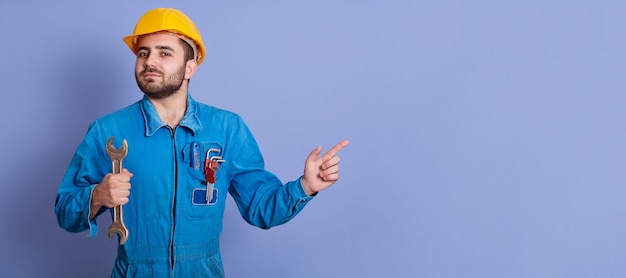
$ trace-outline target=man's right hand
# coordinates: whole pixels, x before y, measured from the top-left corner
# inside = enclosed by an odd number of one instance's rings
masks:
[[[117,174],[107,174],[103,179],[100,184],[96,185],[92,193],[90,212],[89,220],[93,219],[101,208],[104,206],[110,208],[128,203],[129,199],[131,185],[129,180],[132,178],[133,174],[126,169],[123,169],[121,173]]]

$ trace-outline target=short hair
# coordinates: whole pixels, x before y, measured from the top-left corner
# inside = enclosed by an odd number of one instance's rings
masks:
[[[182,42],[182,43],[184,51],[184,61],[186,62],[195,58],[195,55],[194,50],[191,45],[190,46],[187,42],[182,39],[179,40]]]
[[[195,56],[195,53],[193,47],[184,40],[183,39],[179,39],[183,46],[184,54],[184,60],[185,64],[190,60],[194,60]],[[187,84],[188,86],[191,80],[191,79],[188,79],[188,82]]]

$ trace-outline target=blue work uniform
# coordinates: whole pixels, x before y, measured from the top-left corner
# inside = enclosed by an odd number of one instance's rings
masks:
[[[256,141],[247,126],[237,114],[194,101],[188,93],[187,110],[177,128],[171,128],[160,119],[153,104],[145,97],[132,105],[98,119],[91,124],[85,137],[76,150],[58,190],[55,207],[58,223],[64,229],[71,232],[80,232],[89,229],[89,236],[95,236],[98,230],[96,218],[89,220],[92,190],[113,167],[104,147],[110,137],[114,136],[114,146],[119,149],[124,138],[128,144],[128,155],[122,160],[122,166],[132,172],[129,202],[123,206],[124,221],[130,233],[127,242],[120,246],[111,277],[224,277],[224,272],[219,247],[219,242],[227,191],[231,194],[243,218],[249,223],[264,229],[285,223],[295,216],[311,199],[302,189],[301,178],[284,184],[274,175],[264,169],[264,162]],[[216,172],[214,196],[207,203],[204,167],[207,151],[213,156],[220,156],[224,160]],[[98,215],[110,209],[102,208]]]

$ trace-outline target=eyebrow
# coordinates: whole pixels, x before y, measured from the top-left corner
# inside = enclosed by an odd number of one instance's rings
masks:
[[[176,52],[175,51],[172,47],[168,46],[161,46],[157,45],[155,48],[159,50],[167,50],[172,52]],[[150,50],[150,48],[146,46],[142,46],[137,49],[137,51],[146,50]]]

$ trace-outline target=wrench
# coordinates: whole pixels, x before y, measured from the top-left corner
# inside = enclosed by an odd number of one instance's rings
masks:
[[[128,146],[127,142],[124,138],[120,149],[116,149],[113,145],[114,138],[112,135],[109,139],[106,145],[106,151],[112,163],[112,173],[117,174],[121,173],[122,169],[122,160],[127,156],[128,150]],[[119,244],[122,245],[125,243],[128,238],[129,233],[127,228],[124,223],[123,219],[123,215],[122,206],[118,205],[113,208],[113,213],[114,215],[112,224],[109,228],[108,233],[109,239],[112,239],[114,233],[116,233],[120,236],[120,240]]]

